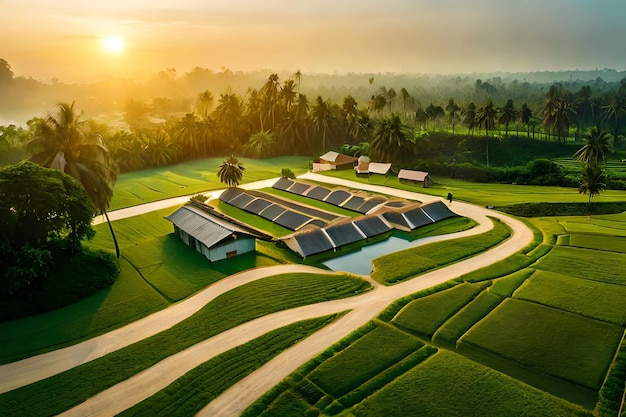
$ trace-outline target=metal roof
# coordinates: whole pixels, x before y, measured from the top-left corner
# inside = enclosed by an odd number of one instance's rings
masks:
[[[204,244],[209,248],[219,243],[234,233],[251,234],[243,229],[208,214],[189,205],[180,208],[165,218],[194,238]]]

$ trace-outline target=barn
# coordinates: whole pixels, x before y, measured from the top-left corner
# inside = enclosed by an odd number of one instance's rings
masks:
[[[357,158],[342,154],[332,151],[330,151],[320,156],[317,160],[313,162],[312,171],[315,172],[331,170],[346,169],[351,169],[357,159]]]
[[[187,245],[203,255],[212,262],[255,251],[256,247],[256,240],[259,236],[244,228],[240,227],[199,208],[189,205],[185,205],[166,217],[174,225],[174,233]]]

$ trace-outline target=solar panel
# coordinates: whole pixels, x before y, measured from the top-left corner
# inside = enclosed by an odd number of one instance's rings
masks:
[[[404,206],[406,202],[402,201],[390,201],[385,204],[385,205],[389,207],[399,208]]]
[[[324,201],[331,204],[338,206],[340,205],[348,199],[351,195],[350,193],[344,190],[335,190],[328,195]]]
[[[272,204],[269,206],[264,210],[259,213],[262,217],[271,221],[272,221],[276,218],[281,214],[287,210],[285,208],[275,204]]]
[[[303,195],[311,186],[310,184],[300,183],[296,182],[287,190],[290,192],[296,194]]]
[[[273,204],[269,201],[262,198],[257,198],[251,202],[242,209],[255,214],[259,214],[262,211],[268,207]]]
[[[296,212],[290,210],[286,210],[276,218],[273,221],[278,224],[291,230],[297,230],[312,220],[312,218]]]
[[[245,192],[245,191],[239,188],[233,187],[232,187],[225,190],[221,193],[219,199],[227,203],[230,203],[230,201]]]
[[[327,224],[327,223],[320,219],[314,219],[307,225],[313,225],[322,228],[328,225]]]
[[[438,221],[447,218],[456,216],[456,214],[449,209],[442,201],[437,201],[430,203],[420,206],[434,221]]]
[[[365,198],[358,196],[352,196],[349,200],[342,205],[342,207],[350,210],[357,211],[358,211],[359,206],[361,206],[365,200]]]
[[[402,215],[401,213],[393,211],[389,211],[382,214],[385,219],[389,222],[393,224],[401,226],[410,229],[410,226],[406,220]]]
[[[286,178],[280,177],[277,181],[272,187],[281,190],[286,190],[294,184],[294,181],[291,180]]]
[[[424,226],[428,224],[432,224],[433,222],[424,212],[420,207],[406,211],[404,214],[405,216],[413,225],[412,229],[418,228]]]
[[[364,238],[356,227],[350,222],[328,227],[324,229],[330,237],[337,247],[362,240],[365,239]]]
[[[300,247],[302,252],[302,256],[307,256],[327,251],[333,249],[332,243],[321,229],[318,229],[303,233],[299,233],[293,237]]]
[[[376,198],[372,198],[365,200],[362,205],[361,205],[355,210],[361,213],[367,213],[374,208],[379,205],[385,202],[387,200],[383,200]]]
[[[232,205],[242,209],[248,204],[255,199],[255,197],[245,193],[241,193],[240,195],[230,200],[228,203]]]
[[[330,194],[330,190],[323,187],[317,186],[313,186],[315,187],[310,188],[308,192],[307,191],[306,196],[317,200],[323,200]]]
[[[390,231],[392,228],[387,224],[378,216],[373,216],[371,217],[364,217],[354,221],[353,223],[365,234],[368,238],[374,236]]]

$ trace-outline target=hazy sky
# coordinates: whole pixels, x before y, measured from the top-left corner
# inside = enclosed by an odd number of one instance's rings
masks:
[[[147,77],[167,68],[175,68],[180,75],[198,66],[218,70],[225,66],[233,71],[263,69],[314,72],[374,72],[455,73],[611,68],[626,70],[626,0],[261,0],[0,0],[0,57],[8,61],[16,75],[29,76],[47,81],[54,77],[67,82],[94,81],[108,76]],[[123,45],[110,45],[106,48],[102,38],[117,37]]]

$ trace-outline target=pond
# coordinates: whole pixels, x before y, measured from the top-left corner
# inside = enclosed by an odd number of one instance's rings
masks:
[[[359,251],[354,252],[327,260],[322,263],[334,271],[343,271],[361,275],[369,275],[372,270],[372,260],[383,255],[400,250],[408,248],[417,244],[419,240],[410,241],[391,235],[388,239],[374,244],[362,247]]]

